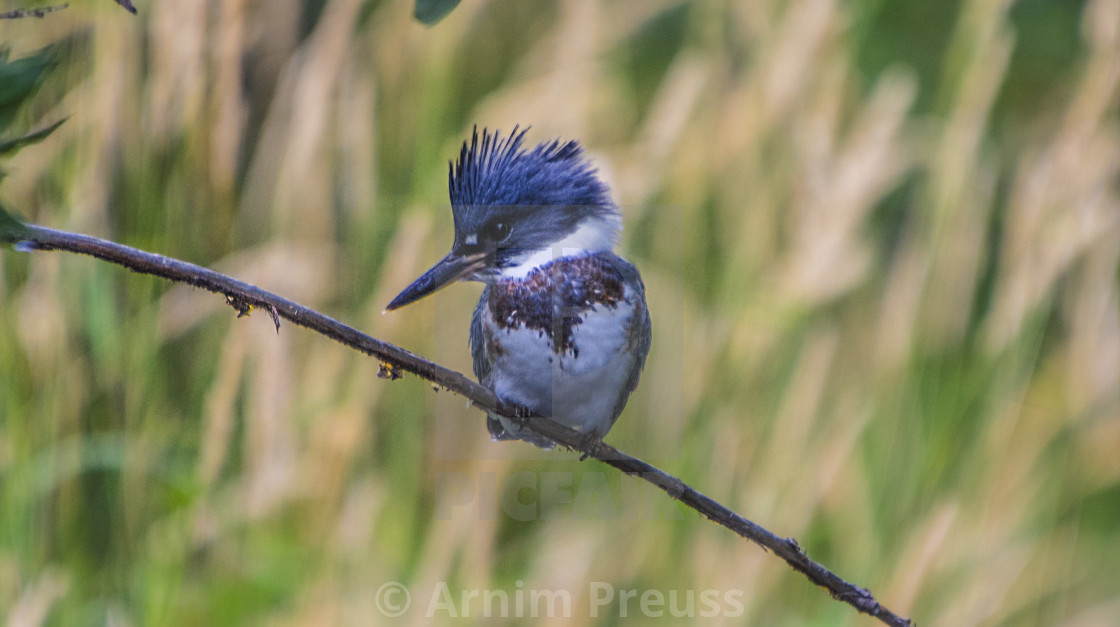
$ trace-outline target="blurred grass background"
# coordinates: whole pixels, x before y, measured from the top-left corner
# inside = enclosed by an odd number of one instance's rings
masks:
[[[151,1],[134,18],[109,2],[83,2],[43,20],[0,21],[0,36],[18,58],[60,41],[61,62],[24,115],[28,127],[70,116],[59,132],[6,164],[5,203],[36,223],[98,235],[230,272],[463,372],[471,371],[465,336],[478,286],[458,285],[396,314],[380,315],[389,298],[443,253],[451,240],[445,167],[473,126],[533,125],[529,140],[581,138],[625,209],[623,251],[644,273],[656,338],[641,386],[608,441],[656,464],[781,535],[796,536],[815,558],[922,625],[1120,625],[1120,106],[1120,0],[647,2],[466,0],[434,29],[413,22],[409,1],[326,0]],[[806,582],[776,558],[662,499],[642,483],[565,454],[489,442],[480,413],[416,380],[380,381],[374,361],[290,325],[275,333],[266,315],[238,321],[217,297],[72,255],[0,253],[0,613],[11,625],[376,624],[384,621],[373,593],[388,580],[412,587],[415,607],[397,622],[420,625],[432,587],[569,590],[576,608],[566,624],[616,624],[618,611],[588,616],[587,581],[640,590],[743,590],[744,615],[710,619],[711,624],[874,625]],[[519,501],[502,492],[512,476],[529,482]],[[637,493],[653,514],[619,509]]]

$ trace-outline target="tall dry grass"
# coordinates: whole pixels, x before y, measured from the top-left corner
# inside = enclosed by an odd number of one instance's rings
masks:
[[[627,220],[623,250],[644,273],[656,336],[641,387],[608,440],[653,462],[778,533],[797,537],[814,557],[924,625],[1108,625],[1120,621],[1120,456],[1120,316],[1118,312],[1120,1],[1086,1],[1071,66],[1013,118],[999,107],[1020,41],[1010,2],[968,0],[952,16],[933,80],[900,61],[870,74],[858,51],[887,30],[863,31],[874,2],[465,2],[432,30],[411,22],[409,2],[149,2],[135,19],[108,3],[88,3],[41,21],[0,24],[16,53],[65,39],[69,53],[28,118],[71,118],[48,142],[21,152],[3,186],[5,201],[36,222],[98,235],[216,267],[335,316],[451,367],[470,371],[465,332],[477,289],[458,285],[395,315],[380,315],[389,298],[441,254],[451,239],[444,167],[472,126],[534,125],[530,138],[579,137],[611,183]],[[480,414],[414,380],[379,382],[376,364],[290,326],[276,333],[266,316],[237,321],[211,296],[78,258],[6,251],[0,261],[0,608],[10,624],[367,624],[384,622],[374,592],[389,580],[409,585],[417,605],[399,621],[419,625],[433,589],[566,590],[574,597],[568,624],[617,623],[618,604],[592,617],[588,581],[637,590],[743,591],[744,615],[706,619],[721,624],[870,624],[806,583],[778,560],[681,510],[638,482],[564,455],[489,443]]]

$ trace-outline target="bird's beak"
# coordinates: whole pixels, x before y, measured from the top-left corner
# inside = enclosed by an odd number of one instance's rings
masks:
[[[386,308],[387,311],[394,310],[416,301],[442,288],[456,280],[465,278],[485,265],[486,253],[479,253],[467,256],[460,256],[452,252],[446,256],[432,267],[394,298]]]

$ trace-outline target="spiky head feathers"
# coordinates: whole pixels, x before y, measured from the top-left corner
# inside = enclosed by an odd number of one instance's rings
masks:
[[[597,171],[587,160],[579,142],[554,140],[540,144],[528,151],[522,147],[526,131],[515,128],[509,135],[483,130],[480,137],[477,127],[469,143],[464,142],[457,161],[449,166],[449,189],[456,230],[456,246],[462,246],[475,233],[483,237],[497,228],[513,228],[510,246],[523,249],[544,247],[562,239],[588,220],[599,220],[610,233],[612,244],[620,225],[619,208],[611,201],[609,187],[599,179]]]
[[[597,171],[586,159],[579,143],[573,140],[562,143],[558,140],[542,143],[528,152],[521,147],[527,130],[516,128],[504,138],[500,131],[490,132],[483,128],[481,140],[476,127],[469,145],[464,141],[457,163],[449,164],[449,189],[452,206],[515,205],[531,206],[564,205],[613,207],[608,188],[597,176]]]

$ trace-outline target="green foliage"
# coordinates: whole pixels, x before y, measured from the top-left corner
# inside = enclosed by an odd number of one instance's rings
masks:
[[[13,216],[0,204],[0,241],[11,243],[20,240],[27,231],[27,227],[19,220]]]
[[[11,50],[0,46],[0,157],[9,157],[24,147],[43,141],[66,120],[61,120],[42,129],[21,136],[11,137],[10,131],[20,110],[31,100],[44,77],[55,65],[55,58],[52,52],[45,48],[36,54],[10,61]],[[26,227],[0,204],[0,241],[9,242],[18,241],[26,231]],[[4,170],[0,168],[0,180],[4,175]]]
[[[66,119],[60,120],[39,130],[13,137],[11,131],[18,113],[32,98],[44,78],[56,65],[55,55],[48,47],[35,54],[15,60],[10,60],[10,49],[0,47],[0,157],[9,157],[24,147],[40,142],[56,130]],[[0,216],[0,229],[11,223],[10,217],[5,214]],[[4,170],[0,168],[0,179],[4,178]]]
[[[35,54],[14,60],[10,60],[11,50],[5,47],[0,47],[0,133],[6,133],[20,108],[32,97],[44,77],[55,65],[56,61],[52,52],[46,48]]]
[[[66,121],[66,119],[62,119],[42,129],[17,138],[0,140],[0,157],[9,156],[17,152],[22,148],[39,142],[47,137]]]

